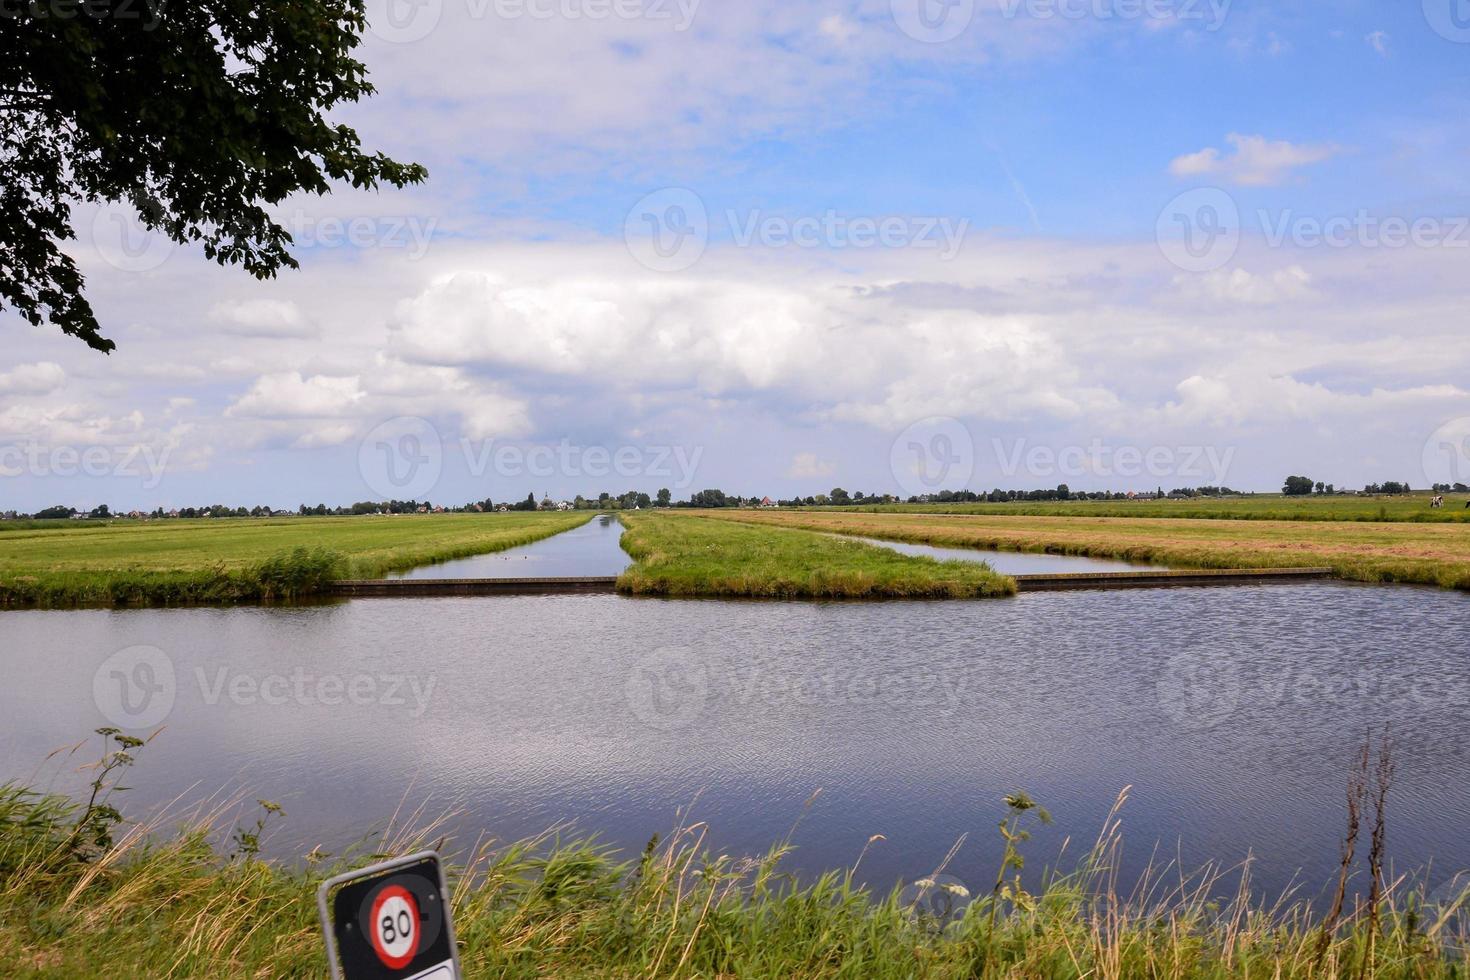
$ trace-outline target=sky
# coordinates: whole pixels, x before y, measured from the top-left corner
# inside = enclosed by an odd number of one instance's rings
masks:
[[[378,94],[338,114],[371,149],[428,166],[421,187],[290,199],[274,210],[295,236],[301,268],[264,283],[141,231],[126,209],[78,204],[72,244],[113,355],[0,311],[0,510],[316,504],[409,497],[443,503],[670,488],[678,498],[707,487],[753,496],[1053,488],[1131,490],[1216,485],[1269,492],[1292,473],[1355,489],[1371,482],[1470,482],[1470,7],[1464,0],[553,0],[373,0],[361,52]]]

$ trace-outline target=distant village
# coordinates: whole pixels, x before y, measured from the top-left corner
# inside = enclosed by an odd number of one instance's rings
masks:
[[[1176,488],[1166,492],[1161,486],[1151,491],[1074,491],[1064,484],[1052,489],[1032,490],[948,491],[904,497],[892,494],[872,494],[835,488],[824,494],[775,500],[768,496],[731,495],[715,488],[692,493],[687,500],[674,500],[671,491],[663,488],[653,495],[640,491],[563,499],[529,493],[524,500],[508,501],[477,500],[461,505],[446,505],[414,500],[366,501],[335,507],[302,504],[294,510],[258,506],[247,508],[218,504],[200,507],[115,511],[105,504],[86,510],[58,504],[30,514],[12,510],[0,512],[0,520],[140,520],[234,518],[281,518],[323,516],[392,516],[461,513],[502,513],[514,511],[597,511],[694,508],[736,508],[767,509],[853,505],[985,503],[1075,501],[1189,500],[1203,498],[1252,497],[1258,494],[1214,486]],[[1390,481],[1353,491],[1304,477],[1288,477],[1281,492],[1287,496],[1399,496],[1414,492],[1407,482]],[[1433,493],[1470,492],[1470,486],[1460,483],[1433,486]]]

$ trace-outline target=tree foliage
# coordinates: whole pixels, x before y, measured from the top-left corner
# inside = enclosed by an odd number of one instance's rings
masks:
[[[420,183],[425,168],[364,151],[353,129],[327,120],[330,110],[373,93],[363,65],[352,56],[366,25],[363,0],[202,0],[190,4],[153,0],[48,0],[44,3],[12,3],[0,10],[0,260],[0,301],[37,326],[47,320],[101,352],[113,350],[83,293],[83,276],[61,245],[73,237],[72,202],[123,202],[135,208],[145,226],[182,244],[195,244],[219,264],[239,265],[258,278],[272,278],[281,267],[295,268],[290,235],[266,210],[296,192],[326,193],[334,180],[359,188]]]

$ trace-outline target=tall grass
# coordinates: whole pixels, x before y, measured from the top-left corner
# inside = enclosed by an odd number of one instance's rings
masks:
[[[923,887],[877,893],[860,885],[861,854],[850,868],[802,881],[783,870],[790,844],[780,841],[763,854],[742,858],[710,850],[708,825],[684,819],[629,861],[594,840],[563,840],[555,833],[511,844],[477,841],[451,869],[452,904],[465,972],[468,977],[543,977],[1160,978],[1464,977],[1470,969],[1462,896],[1430,902],[1412,879],[1396,879],[1328,924],[1308,904],[1254,900],[1246,871],[1235,878],[1209,868],[1193,875],[1156,867],[1127,892],[1120,890],[1122,796],[1088,852],[1071,872],[1045,875],[1034,892],[1008,877],[1026,844],[1014,821],[995,889],[975,896],[950,886],[969,905],[928,902]],[[77,804],[8,784],[0,788],[0,958],[7,976],[218,977],[321,977],[326,968],[312,898],[316,884],[339,869],[442,842],[443,823],[418,821],[418,832],[393,828],[351,854],[334,858],[316,851],[294,866],[266,861],[249,847],[224,854],[217,845],[224,808],[195,816],[174,832],[162,832],[162,820],[120,828],[103,848],[76,847],[75,827],[86,818]],[[1008,821],[1024,820],[1034,805],[1019,795],[1008,799]]]

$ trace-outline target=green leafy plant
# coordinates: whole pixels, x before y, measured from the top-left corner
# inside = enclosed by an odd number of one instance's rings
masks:
[[[1030,909],[1034,904],[1022,887],[1020,874],[1026,862],[1019,846],[1031,838],[1031,831],[1024,826],[1028,817],[1034,818],[1034,822],[1043,825],[1051,824],[1052,818],[1048,811],[1023,792],[1017,792],[1003,798],[1009,814],[999,822],[999,830],[1004,842],[1003,856],[992,892],[990,923],[993,933],[1001,902],[1009,902],[1019,908]],[[1005,876],[1013,869],[1016,873],[1015,878],[1008,883]]]
[[[103,740],[103,753],[96,766],[96,774],[90,785],[90,797],[75,825],[72,836],[73,849],[80,855],[102,854],[114,846],[114,830],[123,820],[122,814],[111,802],[112,794],[128,789],[116,781],[122,770],[132,766],[135,760],[133,753],[145,744],[144,740],[124,734],[117,728],[103,727],[95,731]]]

